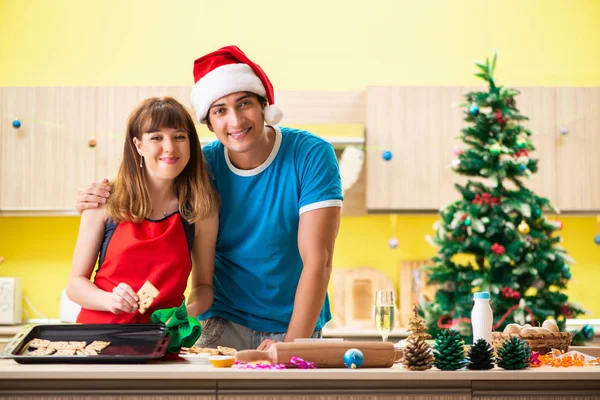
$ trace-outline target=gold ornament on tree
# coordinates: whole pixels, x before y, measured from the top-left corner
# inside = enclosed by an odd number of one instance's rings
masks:
[[[409,330],[410,334],[407,339],[408,344],[404,349],[404,354],[402,360],[401,360],[407,369],[420,371],[430,369],[433,363],[433,356],[431,348],[424,340],[432,337],[427,332],[427,328],[424,319],[419,316],[418,313],[416,304],[413,304],[413,314],[409,321]]]
[[[529,233],[530,232],[530,228],[526,221],[524,220],[522,220],[520,224],[518,226],[518,231],[523,235],[525,235]]]

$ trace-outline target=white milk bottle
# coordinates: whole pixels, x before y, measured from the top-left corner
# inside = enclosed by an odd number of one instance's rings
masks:
[[[492,309],[490,305],[490,292],[477,292],[473,294],[474,304],[471,315],[473,336],[473,345],[478,341],[476,340],[484,338],[491,346],[492,342],[491,338],[492,334],[493,316]]]

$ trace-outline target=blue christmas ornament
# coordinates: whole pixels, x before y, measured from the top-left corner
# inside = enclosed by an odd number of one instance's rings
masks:
[[[520,170],[524,172],[527,168],[527,166],[523,164],[520,164],[519,169],[520,167]]]
[[[594,335],[594,331],[593,327],[589,324],[586,324],[582,329],[583,336],[588,340],[590,340],[592,339]]]
[[[469,109],[469,113],[474,116],[477,116],[479,113],[479,108],[476,104],[472,104]]]
[[[599,234],[595,236],[594,241],[596,245],[600,245],[600,234]]]
[[[349,368],[354,369],[358,368],[362,365],[364,360],[364,356],[362,352],[355,348],[353,348],[346,351],[344,355],[344,364]]]
[[[16,129],[20,128],[21,127],[21,123],[18,118],[16,119],[12,122],[12,126]]]
[[[383,152],[382,156],[385,161],[388,161],[392,159],[393,155],[391,151],[387,150]]]

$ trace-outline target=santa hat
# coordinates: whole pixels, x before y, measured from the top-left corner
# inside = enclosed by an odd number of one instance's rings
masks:
[[[235,92],[251,92],[266,98],[268,103],[264,110],[264,119],[267,124],[274,125],[279,123],[283,115],[274,103],[274,93],[272,85],[267,76],[260,66],[254,63],[236,46],[226,46],[195,60],[193,69],[195,85],[191,93],[191,102],[196,112],[199,121],[205,124],[209,109],[212,103],[222,97]]]

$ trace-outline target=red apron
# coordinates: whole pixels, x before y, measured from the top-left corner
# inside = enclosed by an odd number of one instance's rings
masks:
[[[120,282],[127,283],[136,293],[147,279],[161,292],[144,314],[122,312],[116,315],[110,312],[82,309],[77,318],[77,323],[150,323],[150,316],[154,310],[181,306],[184,299],[184,295],[192,265],[189,246],[184,227],[185,223],[178,212],[158,221],[146,220],[140,223],[124,222],[118,224],[107,245],[104,259],[94,279],[94,285],[110,293]]]

